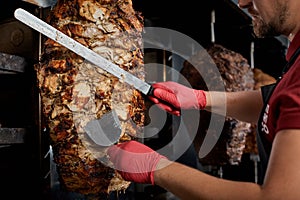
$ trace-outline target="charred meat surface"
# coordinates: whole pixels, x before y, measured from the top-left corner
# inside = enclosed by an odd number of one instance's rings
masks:
[[[193,88],[197,89],[208,90],[208,88],[211,90],[222,91],[220,87],[214,84],[220,80],[224,85],[223,90],[230,92],[238,91],[253,90],[254,88],[254,81],[253,72],[245,58],[240,54],[224,47],[218,44],[213,44],[208,48],[198,52],[189,59],[184,62],[184,66],[180,73],[187,79]],[[240,163],[242,155],[245,149],[247,136],[252,135],[253,133],[253,126],[249,123],[244,122],[228,117],[225,118],[225,123],[217,143],[209,154],[203,158],[200,158],[200,162],[205,165],[222,165],[229,164],[236,165]],[[198,152],[206,134],[210,123],[219,123],[217,122],[211,122],[211,113],[203,110],[200,113],[200,119],[198,131],[194,143],[195,147]],[[200,72],[209,78],[209,82],[205,81]],[[218,68],[219,74],[215,74],[211,68]],[[213,134],[215,130],[210,130]]]
[[[127,189],[130,183],[122,179],[113,168],[107,166],[96,158],[107,157],[105,150],[93,150],[92,145],[85,138],[84,126],[91,120],[98,119],[112,109],[116,110],[121,123],[122,133],[119,142],[135,139],[137,135],[143,132],[145,104],[141,93],[110,74],[104,71],[52,40],[48,39],[44,43],[42,55],[40,61],[35,67],[37,74],[42,104],[43,124],[48,131],[61,186],[67,191],[88,195],[100,194]],[[143,28],[143,18],[141,14],[133,9],[131,0],[58,0],[57,4],[51,9],[47,18],[47,22],[56,28],[125,70],[144,80],[144,76],[142,41],[141,33]]]

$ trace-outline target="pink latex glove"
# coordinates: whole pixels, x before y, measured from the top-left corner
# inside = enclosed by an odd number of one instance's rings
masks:
[[[152,85],[154,89],[153,94],[153,96],[149,96],[149,99],[159,106],[160,107],[170,113],[179,116],[180,114],[180,110],[183,109],[204,109],[206,105],[206,96],[204,91],[202,90],[197,90],[190,88],[187,87],[178,83],[170,81],[166,81],[168,82],[161,82],[155,83]]]
[[[156,169],[159,160],[166,157],[159,154],[155,151],[143,144],[133,140],[130,141],[111,146],[107,152],[109,156],[111,161],[116,169],[124,179],[124,180],[131,181],[138,183],[150,184],[154,185],[154,172]]]

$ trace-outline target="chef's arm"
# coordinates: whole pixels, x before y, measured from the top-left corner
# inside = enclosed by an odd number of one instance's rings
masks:
[[[238,182],[222,179],[203,173],[198,170],[176,162],[171,163],[170,161],[166,160],[160,160],[157,168],[167,165],[161,169],[154,172],[154,176],[155,184],[160,186],[171,192],[182,200],[191,200],[202,199],[200,200],[211,199],[225,200],[232,199],[253,199],[257,200],[261,190],[260,186],[256,184],[247,182]]]
[[[216,177],[214,177],[179,163],[169,161],[165,159],[161,159],[157,166],[158,170],[154,172],[154,179],[155,183],[171,192],[183,200],[206,199],[216,199],[220,200],[237,199],[265,200],[270,199],[284,199],[289,200],[298,199],[300,196],[299,184],[300,186],[300,174],[299,170],[300,166],[300,160],[295,158],[295,155],[300,155],[300,129],[291,129],[287,130],[281,130],[276,135],[273,144],[268,167],[263,186],[249,182],[241,182],[221,179]]]
[[[178,116],[181,115],[181,110],[186,109],[193,109],[206,110],[223,115],[229,116],[242,121],[248,122],[252,122],[256,123],[262,106],[262,99],[260,90],[250,91],[226,92],[219,92],[199,90],[193,89],[172,81],[168,81],[166,82],[161,82],[153,84],[154,91],[152,96],[149,96],[150,101],[151,100],[160,107],[170,113]]]
[[[252,90],[250,91],[226,92],[216,92],[212,91],[206,92],[206,102],[205,110],[209,111],[223,115],[229,116],[242,121],[254,123],[257,123],[259,115],[263,105],[263,103],[260,90]]]
[[[269,163],[264,182],[262,186],[249,182],[241,182],[222,179],[204,173],[198,170],[170,160],[141,143],[134,141],[125,142],[111,147],[107,150],[111,160],[114,164],[116,168],[125,180],[141,183],[150,183],[162,187],[171,192],[183,200],[209,199],[226,200],[230,199],[265,200],[281,199],[290,200],[299,199],[300,195],[299,184],[300,186],[300,159],[295,158],[300,154],[300,129],[291,129],[289,130],[281,130],[276,135],[272,147]]]

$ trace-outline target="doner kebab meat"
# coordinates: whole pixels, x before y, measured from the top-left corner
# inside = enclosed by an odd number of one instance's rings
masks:
[[[181,73],[189,82],[194,89],[223,91],[216,83],[220,82],[224,84],[223,90],[230,92],[239,91],[253,90],[255,84],[252,70],[246,59],[240,54],[224,47],[224,46],[217,44],[212,44],[211,46],[198,52],[189,59],[185,61]],[[253,125],[230,117],[226,117],[225,120],[224,126],[215,146],[213,148],[206,156],[199,159],[203,165],[226,165],[224,164],[238,165],[241,161],[246,145],[246,140],[251,134],[253,136],[254,132]],[[198,131],[194,143],[195,147],[198,152],[206,134],[210,123],[224,123],[222,122],[211,122],[211,113],[203,110],[204,111],[200,111],[200,119]],[[204,80],[199,71],[206,76],[209,77],[209,80]],[[211,70],[216,67],[220,74],[215,74],[214,70]],[[213,133],[220,130],[209,130]],[[219,135],[216,132],[215,135]]]
[[[137,135],[142,133],[145,117],[145,106],[142,94],[127,84],[85,60],[81,57],[52,40],[46,39],[40,61],[35,67],[41,96],[43,123],[49,134],[50,142],[53,150],[54,162],[56,163],[60,184],[63,190],[88,195],[107,193],[114,191],[126,190],[130,183],[122,179],[115,170],[96,159],[107,156],[105,150],[101,152],[91,150],[89,142],[85,138],[84,126],[91,120],[98,119],[106,113],[114,109],[120,119],[122,132],[119,142],[135,139]],[[58,0],[57,4],[52,8],[47,17],[47,22],[56,28],[115,64],[143,80],[145,79],[142,45],[143,16],[133,9],[131,0]]]

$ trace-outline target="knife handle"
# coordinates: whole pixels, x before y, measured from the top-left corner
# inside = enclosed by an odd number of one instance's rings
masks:
[[[151,85],[147,94],[147,96],[153,96],[154,94],[154,89]]]
[[[146,96],[152,96],[158,99],[158,104],[161,104],[162,106],[159,106],[163,109],[164,109],[171,114],[175,114],[175,112],[173,111],[179,110],[173,106],[170,102],[165,101],[157,97],[155,97],[154,92],[155,89],[151,84],[150,87],[148,91]],[[151,122],[150,116],[148,112],[146,112],[146,119],[150,119]],[[154,101],[149,101],[151,103],[148,105],[149,107],[156,103],[152,102]],[[170,107],[172,111],[172,112],[166,110],[166,107]],[[163,106],[164,104],[166,106]],[[179,114],[178,117],[180,114],[179,112]],[[149,109],[148,110],[149,112]],[[180,110],[179,111],[180,113]]]

